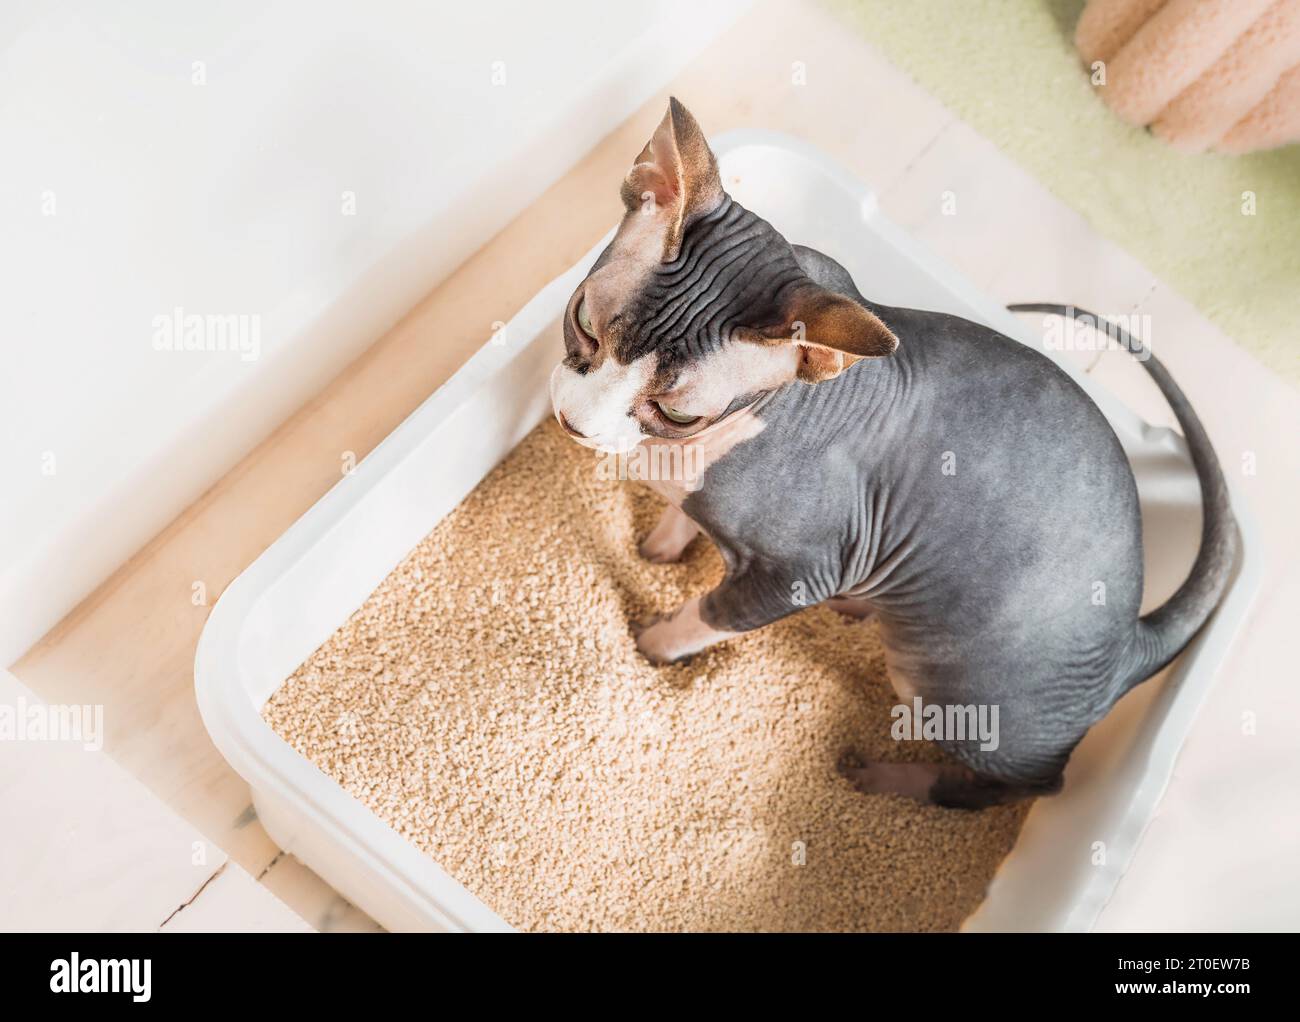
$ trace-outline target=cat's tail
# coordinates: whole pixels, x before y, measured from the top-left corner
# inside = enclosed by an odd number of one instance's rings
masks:
[[[1144,366],[1172,409],[1184,435],[1201,490],[1203,519],[1199,551],[1187,579],[1165,603],[1139,619],[1129,662],[1116,680],[1116,698],[1169,663],[1193,638],[1209,618],[1224,594],[1239,552],[1239,536],[1221,466],[1206,431],[1181,389],[1166,369],[1141,342],[1116,325],[1080,308],[1047,303],[1008,305],[1010,311],[1048,313],[1086,321],[1116,337]]]

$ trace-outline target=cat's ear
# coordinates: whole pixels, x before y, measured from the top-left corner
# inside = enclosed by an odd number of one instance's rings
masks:
[[[670,98],[668,111],[630,170],[621,188],[622,199],[630,214],[655,217],[663,226],[662,260],[669,263],[678,256],[684,231],[695,219],[713,210],[724,198],[716,160],[696,120],[676,98]]]
[[[784,323],[759,330],[741,330],[738,338],[765,344],[787,342],[797,347],[800,355],[797,371],[798,379],[814,383],[833,378],[860,359],[890,356],[899,346],[898,338],[879,317],[859,303],[809,281],[804,285],[796,288],[784,304]]]

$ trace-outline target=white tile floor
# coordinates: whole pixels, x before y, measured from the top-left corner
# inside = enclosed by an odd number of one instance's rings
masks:
[[[102,751],[87,750],[85,741],[47,739],[0,740],[0,819],[4,820],[5,839],[0,842],[0,930],[174,931],[216,929],[241,930],[310,930],[306,923],[164,804]],[[7,671],[0,671],[0,705],[40,714],[47,709],[43,701]]]

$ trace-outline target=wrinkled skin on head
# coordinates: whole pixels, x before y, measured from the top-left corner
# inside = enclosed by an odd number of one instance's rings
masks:
[[[676,100],[629,173],[622,190],[627,211],[614,238],[570,300],[563,319],[566,356],[553,373],[551,391],[557,418],[573,437],[591,446],[625,450],[649,437],[676,439],[698,434],[764,394],[796,379],[812,382],[833,377],[859,358],[888,355],[898,343],[888,329],[863,306],[821,287],[805,274],[788,242],[765,221],[733,201],[722,189],[716,162],[694,118]]]

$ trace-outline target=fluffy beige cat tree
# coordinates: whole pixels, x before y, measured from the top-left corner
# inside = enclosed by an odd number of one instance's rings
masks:
[[[1245,153],[1300,141],[1300,0],[1089,0],[1076,29],[1076,44],[1085,62],[1095,69],[1098,61],[1104,63],[1104,83],[1094,74],[1099,94],[1115,113],[1130,123],[1150,126],[1154,133],[1176,148],[1190,152]]]

